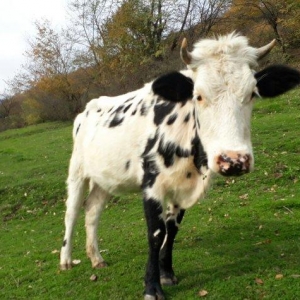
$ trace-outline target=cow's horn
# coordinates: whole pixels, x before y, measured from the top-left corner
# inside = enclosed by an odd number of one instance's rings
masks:
[[[262,47],[257,49],[257,54],[258,60],[259,60],[265,57],[272,49],[275,45],[276,43],[276,39],[273,40],[268,44]]]
[[[192,58],[192,57],[191,53],[187,50],[187,40],[188,39],[184,38],[181,45],[181,51],[180,49],[181,58],[184,63],[188,65],[191,64]]]

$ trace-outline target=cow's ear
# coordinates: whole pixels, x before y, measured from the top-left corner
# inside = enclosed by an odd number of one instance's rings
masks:
[[[293,88],[300,83],[300,72],[297,70],[286,66],[280,65],[272,65],[262,70],[255,74],[255,77],[257,81],[257,86],[259,93],[262,97],[275,97],[284,93],[288,91]]]
[[[193,94],[193,89],[194,85],[192,79],[178,72],[171,72],[160,77],[155,80],[152,85],[152,89],[154,94],[158,95],[166,100],[174,102],[184,102],[192,98]]]

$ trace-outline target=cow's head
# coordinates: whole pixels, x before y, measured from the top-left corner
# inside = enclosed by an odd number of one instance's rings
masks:
[[[289,90],[300,82],[300,73],[293,69],[282,66],[272,66],[255,74],[253,70],[259,60],[270,52],[275,44],[275,40],[263,47],[259,48],[250,47],[246,38],[235,34],[231,34],[214,40],[209,39],[200,41],[195,44],[192,52],[188,52],[186,40],[184,38],[181,49],[181,56],[183,60],[192,71],[192,78],[194,83],[193,100],[197,102],[198,112],[200,123],[200,138],[207,155],[209,169],[226,176],[233,175],[241,175],[250,171],[254,164],[250,131],[250,122],[254,96],[275,97]]]

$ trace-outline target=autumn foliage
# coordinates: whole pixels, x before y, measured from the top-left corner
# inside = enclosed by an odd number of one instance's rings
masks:
[[[277,62],[288,62],[295,65],[299,64],[300,30],[300,1],[265,0],[205,0],[201,1],[195,0],[182,1],[178,0],[127,0],[123,1],[105,0],[71,0],[68,9],[70,17],[68,25],[60,30],[54,29],[48,20],[35,21],[36,34],[28,40],[28,48],[25,54],[28,62],[9,84],[9,89],[0,102],[0,130],[51,120],[70,120],[81,111],[89,99],[103,95],[116,95],[137,88],[145,82],[163,72],[182,67],[178,53],[178,44],[183,36],[188,37],[190,42],[207,35],[227,33],[234,30],[248,36],[253,45],[261,45],[275,38],[278,42],[278,47],[268,59]]]

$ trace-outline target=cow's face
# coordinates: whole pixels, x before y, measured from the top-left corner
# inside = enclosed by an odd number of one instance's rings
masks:
[[[236,175],[240,175],[250,172],[254,164],[250,130],[250,124],[254,95],[258,94],[257,83],[252,67],[256,64],[257,59],[265,55],[269,52],[274,45],[274,42],[260,49],[249,47],[246,38],[240,36],[230,35],[216,40],[205,40],[201,41],[195,45],[193,52],[189,53],[186,49],[186,45],[183,42],[182,53],[182,58],[193,72],[194,89],[193,92],[193,101],[197,102],[198,113],[200,121],[200,138],[208,159],[208,167],[212,170],[225,176]]]
[[[200,121],[200,138],[207,155],[209,168],[224,175],[241,175],[250,171],[253,167],[254,162],[252,149],[250,129],[250,123],[254,97],[256,90],[256,81],[251,70],[247,64],[228,63],[222,66],[222,62],[206,63],[199,67],[195,75],[194,97],[193,101],[197,102],[198,113]]]

